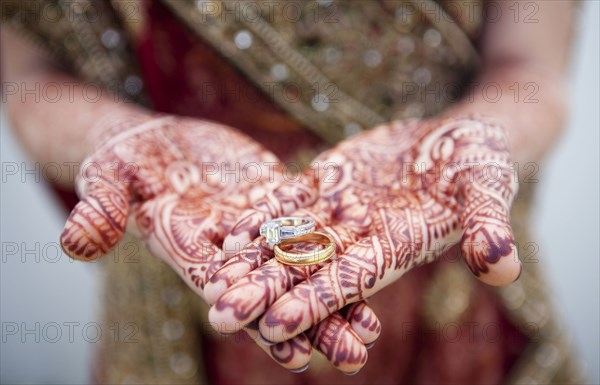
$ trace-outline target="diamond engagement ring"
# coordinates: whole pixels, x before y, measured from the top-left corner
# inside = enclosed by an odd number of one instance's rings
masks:
[[[271,245],[275,245],[280,243],[285,239],[293,238],[312,233],[315,229],[315,221],[309,218],[291,217],[280,217],[264,223],[260,227],[260,234],[266,238],[266,242]]]

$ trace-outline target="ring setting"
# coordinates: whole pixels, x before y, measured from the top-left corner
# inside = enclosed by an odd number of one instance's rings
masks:
[[[309,218],[291,217],[281,217],[262,224],[259,231],[261,236],[265,237],[267,243],[273,246],[278,244],[287,239],[296,238],[312,233],[315,229],[315,221]]]

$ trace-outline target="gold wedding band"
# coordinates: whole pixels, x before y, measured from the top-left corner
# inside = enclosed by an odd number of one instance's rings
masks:
[[[280,244],[274,246],[274,250],[275,258],[280,262],[288,265],[301,266],[316,264],[323,262],[331,258],[335,253],[336,249],[334,241],[326,234],[319,232],[314,232],[302,236],[283,240]],[[324,247],[320,249],[297,253],[285,251],[293,246],[300,243],[315,243]]]

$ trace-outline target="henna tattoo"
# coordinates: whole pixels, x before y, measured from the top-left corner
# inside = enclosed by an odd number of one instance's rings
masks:
[[[310,354],[311,350],[311,343],[306,336],[302,335],[300,338],[269,346],[269,352],[274,359],[281,364],[286,364],[290,362],[296,358],[298,350],[305,354]],[[297,370],[300,370],[304,368],[304,366],[296,366]]]
[[[318,265],[287,268],[275,259],[271,259],[261,267],[260,271],[254,270],[240,279],[223,295],[219,299],[209,312],[210,320],[219,324],[233,318],[243,326],[257,318],[276,300],[284,293],[296,284],[306,279],[310,274],[318,269]],[[242,290],[235,290],[237,286]],[[229,314],[230,309],[234,314]]]
[[[276,158],[250,139],[227,127],[197,120],[167,117],[153,119],[136,115],[130,121],[136,124],[129,128],[123,121],[104,132],[95,133],[100,143],[94,154],[84,163],[77,187],[82,200],[75,208],[68,219],[61,237],[61,243],[66,253],[75,259],[92,260],[106,254],[121,238],[126,227],[145,242],[151,252],[168,263],[194,291],[203,297],[205,285],[225,261],[220,245],[240,214],[263,196],[269,197],[274,189],[281,187],[273,194],[282,194],[284,190],[281,177],[264,168],[275,163]],[[311,342],[301,333],[287,341],[272,345],[259,342],[259,346],[276,361],[288,369],[299,370],[307,365],[311,354]],[[290,185],[295,195],[287,202],[279,195],[276,200],[281,203],[275,210],[285,210],[308,204],[315,199],[315,188]],[[248,179],[230,174],[238,165],[252,164],[259,168],[259,179]],[[235,266],[239,272],[248,272],[267,260],[252,261],[249,252]],[[299,277],[290,277],[289,288],[310,274],[298,272]],[[246,328],[246,332],[258,340],[259,335],[256,325],[254,329]],[[232,284],[226,276],[217,274],[217,278]],[[211,167],[216,164],[219,168],[218,173]]]
[[[66,253],[79,259],[91,261],[96,259],[105,254],[115,246],[125,231],[125,227],[129,210],[128,194],[124,189],[105,180],[102,180],[89,189],[87,197],[79,203],[70,215],[67,222],[73,225],[65,227],[61,235],[61,244]]]
[[[325,355],[330,362],[337,368],[345,373],[352,374],[357,372],[365,365],[368,355],[367,350],[358,336],[345,319],[339,313],[334,313],[329,319],[329,323],[321,322],[306,333],[308,337],[316,348]]]
[[[368,307],[365,302],[360,301],[342,309],[342,314],[344,314],[351,327],[368,347],[372,346],[381,332],[381,324],[378,318],[375,314],[373,310]]]
[[[281,264],[273,258],[273,251],[261,237],[247,246],[213,275],[205,290],[209,298],[218,300],[209,313],[210,321],[217,325],[226,325],[225,329],[233,330],[234,325],[245,325],[259,317],[267,307],[293,286],[303,281],[323,265],[289,267]],[[373,311],[366,304],[359,302],[343,312],[347,317],[343,323],[333,317],[327,318],[316,326],[320,332],[312,334],[315,347],[331,361],[337,369],[348,373],[358,371],[366,362],[365,344],[372,344],[377,338],[381,330],[379,322]],[[343,226],[336,229],[325,227],[337,243],[339,248],[348,242],[356,240],[354,234]],[[286,340],[285,334],[296,335],[292,321],[288,326],[289,330],[280,331],[281,337],[277,339]],[[299,244],[296,251],[314,249],[315,245]],[[262,338],[266,340],[275,339],[270,333],[262,331]],[[323,222],[316,215],[310,214],[318,224]],[[301,210],[292,214],[302,216],[305,211]],[[359,336],[348,335],[347,329]],[[337,329],[338,333],[332,337],[331,333]]]
[[[273,258],[273,251],[266,247],[264,242],[254,242],[249,244],[234,257],[226,261],[223,266],[212,275],[205,288],[205,295],[209,304],[214,304],[225,291],[242,277],[249,273],[269,260]]]
[[[309,363],[312,351],[312,343],[303,333],[292,339],[275,344],[267,344],[261,340],[256,325],[250,325],[244,329],[248,336],[255,341],[260,348],[276,362],[283,367],[294,372],[301,372],[307,368]],[[328,322],[326,320],[322,322]]]
[[[521,267],[517,257],[509,222],[509,209],[517,189],[511,168],[507,139],[501,127],[477,117],[455,119],[394,123],[371,130],[348,140],[321,155],[315,163],[338,165],[335,177],[318,183],[319,197],[314,206],[326,212],[326,231],[342,226],[353,235],[340,248],[342,255],[333,260],[283,295],[269,307],[259,322],[260,334],[273,336],[275,342],[308,329],[344,306],[364,299],[400,277],[411,268],[432,261],[451,245],[460,242],[465,259],[470,269],[483,281],[495,285],[508,284],[518,277]],[[246,212],[245,219],[250,222],[252,216],[268,217],[270,213],[258,209]],[[272,287],[282,284],[272,279],[264,282]],[[242,284],[231,289],[243,296]],[[497,175],[489,175],[490,167],[497,171]]]

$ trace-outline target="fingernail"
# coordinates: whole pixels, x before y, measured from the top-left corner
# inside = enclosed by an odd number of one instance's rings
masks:
[[[356,375],[360,370],[356,370],[358,371],[350,372],[344,372],[345,375],[350,376]]]
[[[259,341],[265,345],[268,346],[272,346],[276,344],[277,343],[268,340],[264,338],[260,332],[259,331],[258,337]]]
[[[309,364],[306,364],[306,365],[300,368],[296,369],[290,369],[291,372],[296,373],[301,373],[307,370],[309,366]]]

